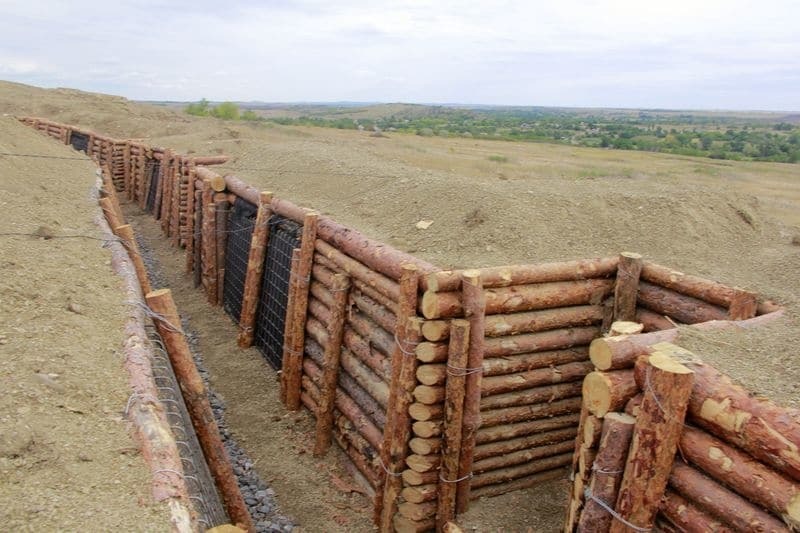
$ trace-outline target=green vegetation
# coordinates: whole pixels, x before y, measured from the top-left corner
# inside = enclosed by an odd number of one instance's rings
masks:
[[[504,163],[508,162],[508,157],[503,155],[494,154],[489,156],[488,155],[488,160],[499,163]]]
[[[224,102],[212,107],[208,101],[204,98],[198,102],[189,104],[184,109],[186,113],[196,116],[211,116],[222,119],[229,120],[237,120],[241,118],[247,120],[253,120],[258,118],[252,110],[245,111],[246,119],[244,115],[240,116],[239,106],[232,102]],[[252,114],[252,117],[246,113]]]

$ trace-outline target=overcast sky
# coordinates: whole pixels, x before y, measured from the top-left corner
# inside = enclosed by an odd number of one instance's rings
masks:
[[[716,109],[800,110],[800,0],[686,0],[533,1],[371,1],[263,0],[128,1],[0,0],[0,78],[47,87],[61,86],[117,94],[136,99],[177,100],[352,101]]]

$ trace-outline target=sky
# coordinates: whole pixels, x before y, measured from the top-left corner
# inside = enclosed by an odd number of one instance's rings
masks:
[[[545,106],[800,111],[800,3],[796,0],[661,0],[439,1],[403,0],[394,2],[345,0],[112,1],[0,1],[0,79],[47,87],[69,87],[145,100],[215,100],[285,102],[333,101],[447,103]]]

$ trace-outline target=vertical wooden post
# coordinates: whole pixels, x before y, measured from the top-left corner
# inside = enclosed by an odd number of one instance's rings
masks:
[[[181,186],[183,179],[183,159],[181,156],[173,167],[172,188],[172,202],[170,218],[168,230],[168,235],[171,239],[173,246],[178,247],[180,243],[180,216]]]
[[[140,188],[140,193],[138,201],[139,208],[143,210],[146,208],[148,194],[150,185],[152,178],[152,172],[147,172],[147,158],[143,158],[143,173],[142,184]]]
[[[106,197],[99,200],[99,204],[108,222],[110,227],[114,230],[118,227],[124,225],[124,221],[120,220],[110,198]]]
[[[131,170],[132,166],[131,155],[131,148],[129,142],[125,141],[123,145],[123,175],[124,191],[130,200],[131,190]]]
[[[225,274],[226,252],[228,232],[227,226],[228,222],[229,202],[223,195],[223,198],[215,200],[216,212],[216,256],[217,286],[218,288],[216,305],[222,305],[224,298],[224,282]]]
[[[162,192],[161,217],[160,219],[162,231],[167,236],[169,227],[173,189],[173,182],[172,178],[173,172],[172,154],[170,150],[169,155],[169,162],[164,169],[164,173],[161,180],[163,187]]]
[[[135,269],[141,288],[143,294],[148,294],[152,290],[146,268],[139,250],[132,227],[126,224],[115,228],[115,232],[122,242],[122,243],[128,251]]]
[[[106,166],[105,171],[101,173],[103,184],[103,190],[107,198],[109,198],[117,218],[120,224],[118,225],[124,225],[126,222],[120,206],[116,190],[110,176],[110,171]]]
[[[291,344],[289,346],[289,359],[287,362],[284,354],[284,368],[288,370],[285,375],[286,381],[286,408],[293,411],[300,408],[300,395],[303,353],[305,336],[304,334],[306,321],[309,287],[319,214],[315,213],[307,213],[304,218],[303,233],[301,238],[300,253],[297,266],[297,271],[293,279],[296,288],[294,292],[295,300],[292,309],[293,313],[289,321],[292,326]]]
[[[481,368],[483,360],[485,329],[485,297],[480,270],[465,270],[462,274],[462,298],[465,317],[470,323],[468,358],[465,385],[464,416],[458,478],[456,508],[458,513],[463,513],[468,509],[470,500],[471,477],[476,435],[481,423],[480,403],[482,376]]]
[[[629,252],[622,252],[619,257],[614,296],[614,306],[613,321],[635,321],[637,299],[639,280],[643,262],[640,254]]]
[[[259,204],[251,241],[243,293],[242,306],[239,323],[240,329],[238,340],[239,348],[249,348],[253,343],[254,327],[258,302],[262,283],[264,264],[269,238],[269,220],[272,213],[271,208],[272,192],[262,191],[259,197]]]
[[[300,259],[300,248],[295,248],[292,252],[291,260],[290,279],[289,283],[284,332],[284,343],[282,356],[281,389],[280,393],[282,402],[287,405],[287,392],[289,387],[289,383],[294,381],[296,378],[290,374],[295,371],[296,363],[293,357],[300,357],[302,361],[302,354],[292,354],[291,347],[293,344],[292,339],[295,329],[292,319],[294,315],[294,308],[297,298],[296,294],[297,290],[297,285],[294,281],[299,267]],[[300,379],[302,382],[302,375]]]
[[[186,228],[184,236],[184,240],[186,248],[186,273],[191,274],[194,267],[194,259],[195,241],[194,237],[195,227],[195,203],[196,181],[194,160],[191,160],[189,164],[188,177],[186,216]]]
[[[194,288],[198,288],[201,284],[202,280],[202,225],[203,215],[202,190],[195,190],[195,207],[193,216],[194,222],[194,230],[191,237],[193,243],[193,260],[192,264],[193,272],[193,284]]]
[[[166,172],[166,168],[169,163],[170,153],[169,149],[165,149],[162,153],[162,158],[159,167],[158,182],[154,204],[153,213],[154,217],[158,220],[161,219],[165,180]]]
[[[334,403],[338,381],[341,350],[350,284],[349,277],[343,274],[335,274],[331,290],[334,299],[333,306],[330,310],[331,317],[327,330],[329,342],[325,348],[322,380],[317,412],[316,433],[314,456],[320,456],[325,454],[331,445],[332,434]]]
[[[438,484],[438,505],[436,519],[437,531],[443,530],[446,523],[455,517],[456,493],[461,445],[466,372],[462,370],[467,367],[470,324],[467,320],[456,319],[451,321],[448,354],[448,373],[445,389],[444,435],[441,456],[440,478]]]
[[[249,531],[255,531],[251,518],[241,494],[228,457],[221,440],[219,432],[202,379],[196,367],[182,328],[180,318],[169,289],[163,289],[146,294],[146,303],[158,317],[154,322],[163,340],[178,381],[205,457],[223,500],[227,512],[232,522]]]
[[[216,286],[217,282],[216,269],[216,207],[213,200],[207,204],[204,204],[203,225],[203,283],[205,288],[208,301],[213,304],[216,302]]]
[[[380,453],[382,463],[391,475],[381,472],[383,490],[376,493],[376,513],[374,518],[381,531],[391,531],[393,517],[397,509],[397,499],[402,489],[402,481],[399,476],[404,468],[410,434],[410,417],[407,410],[413,401],[413,391],[416,385],[416,371],[417,363],[415,348],[419,339],[408,325],[411,318],[415,316],[418,300],[418,289],[419,277],[416,267],[411,264],[404,264],[402,268],[400,283],[400,294],[396,318],[395,343],[391,359],[391,377],[387,407],[387,419],[384,429],[384,437]]]
[[[728,320],[745,320],[756,316],[758,304],[757,298],[757,294],[753,292],[747,291],[738,287],[734,287],[734,291],[731,303],[728,312]]]

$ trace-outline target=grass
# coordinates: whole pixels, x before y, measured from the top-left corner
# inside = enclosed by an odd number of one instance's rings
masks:
[[[498,163],[507,163],[508,161],[508,157],[504,155],[494,154],[493,154],[486,158],[490,161]]]

